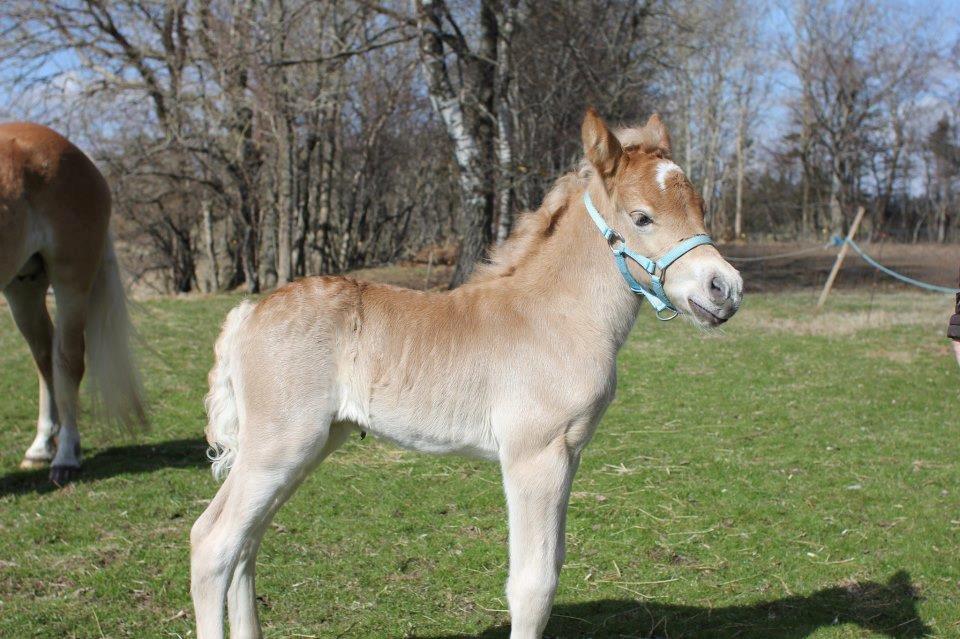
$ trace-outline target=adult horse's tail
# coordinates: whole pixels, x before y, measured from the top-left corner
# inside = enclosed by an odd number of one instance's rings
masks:
[[[143,429],[147,426],[147,420],[140,377],[130,350],[130,343],[133,332],[128,314],[127,303],[112,240],[108,235],[106,248],[89,298],[85,336],[88,377],[97,407],[107,420],[120,423],[130,430]]]
[[[210,445],[208,456],[212,462],[212,473],[216,479],[221,480],[226,476],[232,466],[239,449],[239,416],[235,389],[237,381],[237,363],[235,353],[235,342],[246,320],[255,307],[251,301],[246,300],[229,312],[224,322],[220,335],[215,344],[215,363],[208,376],[209,391],[205,399],[205,404],[208,415],[208,424],[205,432],[207,440]]]

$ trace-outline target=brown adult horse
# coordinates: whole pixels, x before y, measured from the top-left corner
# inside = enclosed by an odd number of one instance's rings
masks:
[[[36,438],[26,452],[21,468],[36,468],[51,464],[51,480],[59,486],[73,478],[80,469],[80,441],[77,427],[78,389],[87,364],[106,416],[130,426],[146,424],[141,391],[128,346],[130,332],[124,292],[108,228],[110,212],[110,194],[106,182],[89,158],[62,136],[43,126],[26,123],[0,124],[0,284],[16,324],[32,350],[40,378],[39,413]],[[52,284],[56,305],[56,326],[52,324],[46,305],[46,293]]]

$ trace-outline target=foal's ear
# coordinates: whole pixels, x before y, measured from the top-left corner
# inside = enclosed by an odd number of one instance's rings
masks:
[[[590,163],[595,167],[602,177],[607,178],[614,174],[623,153],[622,145],[591,106],[587,111],[583,120],[581,133],[585,156]]]
[[[652,153],[658,153],[665,158],[669,158],[671,154],[671,143],[669,131],[657,113],[653,113],[650,117],[642,130],[642,136],[641,147],[646,151]]]

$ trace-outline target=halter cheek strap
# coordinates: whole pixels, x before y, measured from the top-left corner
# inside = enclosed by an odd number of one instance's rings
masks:
[[[655,310],[658,319],[666,321],[675,318],[679,312],[669,299],[663,288],[663,279],[666,269],[677,260],[695,247],[713,243],[709,235],[699,234],[683,240],[674,246],[656,261],[634,252],[627,248],[624,238],[607,224],[594,205],[587,191],[583,198],[588,213],[610,246],[618,268],[624,279],[633,292],[644,296]],[[628,267],[627,259],[632,260],[650,275],[651,283],[649,289],[635,279]]]

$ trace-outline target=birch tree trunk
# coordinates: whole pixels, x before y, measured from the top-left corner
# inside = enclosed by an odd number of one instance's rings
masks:
[[[497,121],[497,158],[498,162],[497,199],[497,221],[496,240],[498,244],[506,240],[512,227],[514,202],[514,140],[513,136],[515,113],[514,109],[515,99],[514,93],[515,85],[513,63],[512,40],[516,21],[518,0],[504,0],[502,12],[496,17],[499,24],[498,33],[496,79]]]
[[[487,2],[481,8],[481,56],[474,57],[461,39],[456,53],[466,67],[474,66],[475,86],[464,88],[462,76],[460,91],[455,87],[445,60],[442,17],[449,13],[443,0],[416,0],[417,22],[421,63],[425,73],[431,102],[442,121],[453,144],[455,160],[459,170],[459,184],[463,222],[461,247],[451,284],[453,288],[467,279],[489,243],[494,206],[494,195],[487,166],[493,140],[493,128],[490,122],[494,75],[491,64],[496,58],[496,20]],[[481,106],[486,108],[487,113],[480,113]]]
[[[842,182],[840,175],[840,160],[837,156],[833,162],[833,169],[831,172],[831,185],[829,205],[829,233],[843,233],[843,211],[841,199]]]
[[[333,268],[333,251],[330,236],[333,209],[335,205],[335,184],[338,177],[336,169],[339,152],[337,130],[340,120],[340,77],[339,72],[326,98],[326,104],[322,110],[321,137],[319,148],[319,175],[317,187],[318,214],[314,245],[318,255],[318,272],[327,273]]]
[[[204,196],[201,203],[203,227],[204,231],[204,244],[210,271],[210,284],[208,292],[216,292],[220,290],[220,280],[219,265],[215,245],[212,210],[208,197]]]
[[[736,141],[736,175],[735,198],[734,227],[734,239],[741,239],[743,235],[743,217],[742,213],[743,205],[743,197],[745,162],[745,134],[747,113],[747,109],[744,103],[741,107],[738,121]]]
[[[295,203],[293,189],[293,154],[295,146],[294,132],[292,118],[289,114],[290,99],[286,66],[275,66],[273,91],[276,147],[277,156],[276,160],[274,186],[276,190],[275,205],[276,225],[276,268],[277,286],[292,282],[291,225]],[[285,58],[286,50],[286,9],[284,0],[272,0],[270,7],[271,51],[272,63],[277,64]]]
[[[307,239],[311,221],[311,213],[315,205],[313,185],[316,175],[316,171],[313,160],[316,149],[318,138],[313,129],[307,136],[306,144],[298,151],[296,185],[296,212],[293,237],[291,241],[292,251],[291,260],[292,276],[308,276],[308,266]]]
[[[279,138],[277,165],[277,236],[277,286],[282,285],[292,281],[292,261],[291,214],[294,203],[292,184],[293,176],[292,168],[293,164],[292,158],[293,146],[291,138],[292,132],[285,114],[280,119],[282,124]]]
[[[721,123],[719,119],[719,105],[711,97],[709,111],[706,119],[709,124],[707,132],[707,145],[704,156],[702,195],[705,210],[708,217],[708,224],[713,234],[717,236],[722,236],[724,232],[724,222],[714,209],[713,203],[716,187],[717,160],[721,131]],[[719,94],[715,99],[719,101]]]

